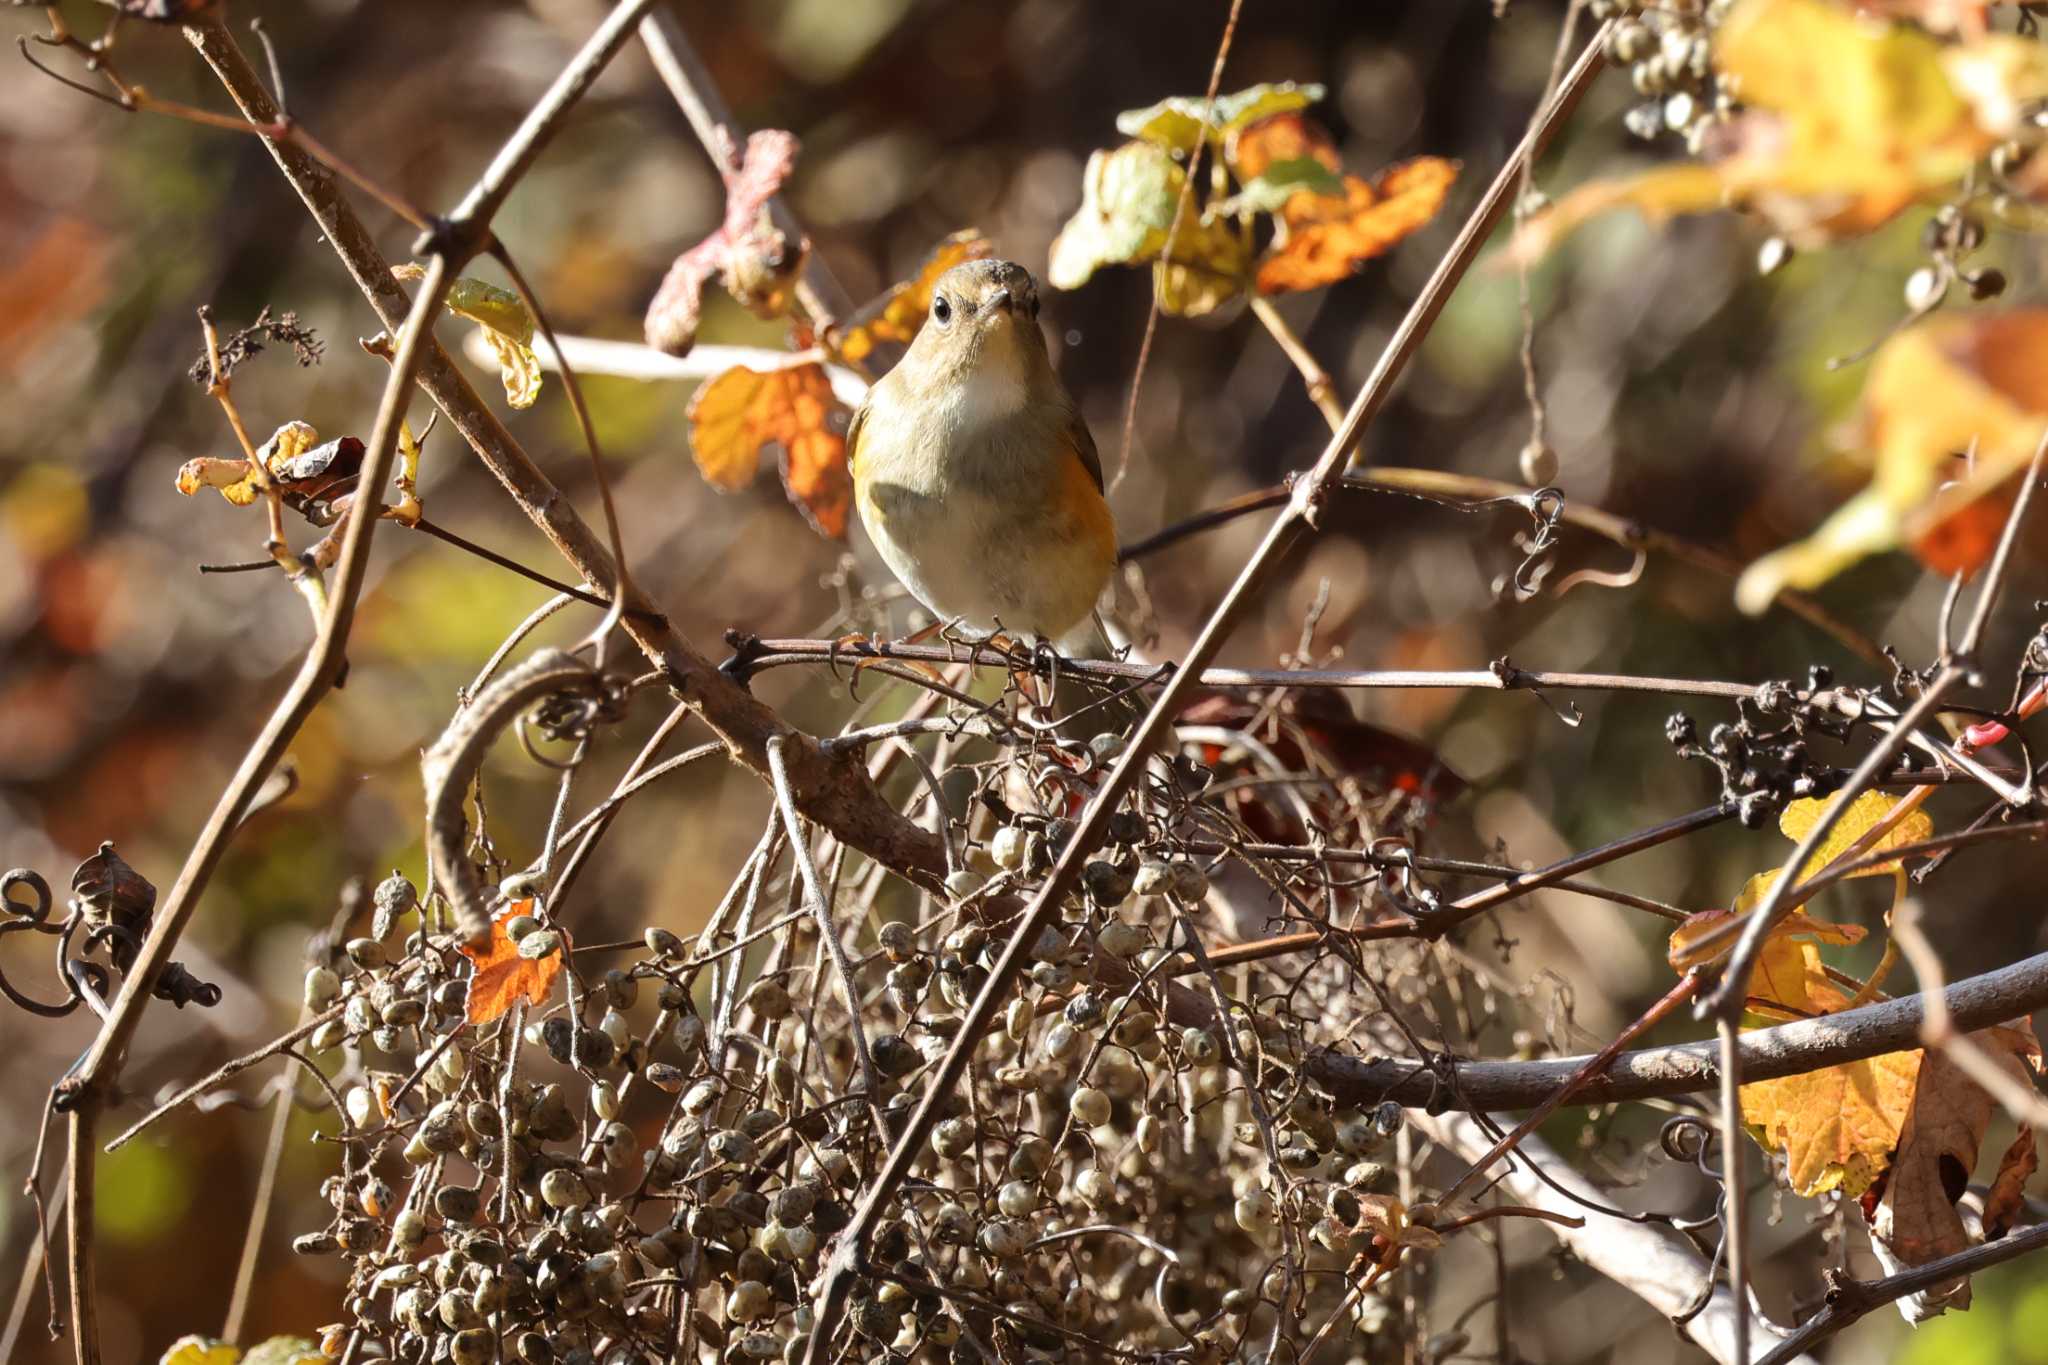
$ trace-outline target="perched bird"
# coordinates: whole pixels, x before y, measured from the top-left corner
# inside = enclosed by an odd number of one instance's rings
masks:
[[[1048,357],[1035,284],[1028,271],[1010,262],[981,259],[947,270],[934,288],[928,317],[900,363],[870,389],[848,432],[851,470],[862,520],[886,563],[912,594],[939,618],[982,636],[1000,630],[1088,653],[1103,652],[1095,605],[1115,566],[1117,539],[1095,443]]]

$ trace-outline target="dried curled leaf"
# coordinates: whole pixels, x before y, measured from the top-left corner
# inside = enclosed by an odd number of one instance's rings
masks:
[[[1989,1093],[1944,1051],[1930,1051],[1922,1065],[1913,1104],[1901,1130],[1884,1190],[1870,1219],[1874,1245],[1894,1269],[1915,1266],[1967,1249],[1973,1241],[1955,1205],[1968,1185],[1996,1105]],[[1968,1039],[2028,1092],[2041,1066],[2041,1050],[2029,1024],[2024,1021],[1976,1032]],[[1971,1296],[1966,1276],[1934,1286],[1903,1307],[1911,1321],[1933,1316],[1949,1307],[1966,1308]],[[1998,1180],[2010,1186],[2019,1167],[2033,1162],[2031,1133],[2023,1133],[2024,1147],[2017,1143],[2005,1153]]]
[[[254,468],[248,460],[239,458],[198,457],[184,463],[176,474],[177,491],[187,496],[193,496],[203,487],[214,487],[232,505],[245,506],[253,503],[257,493]]]
[[[1345,278],[1364,262],[1391,249],[1436,216],[1459,172],[1458,162],[1424,156],[1392,166],[1371,181],[1346,175],[1343,195],[1296,194],[1287,201],[1279,214],[1280,232],[1271,251],[1258,268],[1256,280],[1259,293],[1270,294],[1319,288]]]
[[[676,356],[686,354],[694,343],[701,316],[703,285],[716,273],[733,297],[763,316],[780,316],[788,310],[789,286],[801,262],[802,244],[790,244],[772,224],[767,206],[791,172],[800,145],[794,134],[772,129],[751,133],[742,156],[721,131],[721,155],[714,158],[727,188],[726,212],[720,227],[676,258],[644,316],[647,344]]]
[[[332,523],[344,499],[355,488],[365,450],[360,439],[345,436],[322,444],[314,427],[298,420],[281,425],[257,451],[260,463],[288,505],[318,526]],[[259,486],[256,466],[246,460],[202,457],[184,463],[177,476],[178,491],[190,497],[202,487],[214,487],[233,505],[248,506],[257,498]]]
[[[967,261],[986,258],[993,253],[992,244],[975,229],[967,229],[947,237],[925,261],[913,279],[896,285],[829,338],[841,360],[857,365],[865,361],[880,345],[908,345],[921,327],[931,305],[931,296],[940,277],[948,270]]]
[[[1185,172],[1167,151],[1149,142],[1133,141],[1111,150],[1092,153],[1083,177],[1083,203],[1054,240],[1049,251],[1047,279],[1058,289],[1078,289],[1101,266],[1138,264],[1153,260],[1164,246]]]
[[[457,946],[474,963],[466,1000],[466,1017],[472,1025],[486,1024],[505,1014],[521,997],[535,1007],[546,1002],[570,948],[569,934],[560,928],[552,930],[561,940],[556,951],[540,958],[525,958],[506,933],[506,922],[519,915],[532,913],[532,900],[514,901],[493,918],[487,943],[481,949],[466,943]]]
[[[1813,588],[1866,556],[1908,545],[1945,572],[1969,572],[1987,560],[2005,519],[2000,497],[2029,460],[2048,427],[2048,310],[2023,310],[2000,314],[1932,318],[1886,341],[1872,360],[1861,401],[1872,480],[1805,538],[1757,560],[1738,579],[1734,597],[1740,610],[1761,613],[1783,587]],[[1946,486],[1967,452],[1973,454],[1963,479]]]
[[[523,299],[517,294],[464,276],[451,287],[446,304],[448,311],[478,324],[481,336],[497,358],[508,404],[515,409],[530,408],[537,398],[541,383],[541,367],[531,344],[536,324]]]
[[[848,413],[834,395],[823,365],[813,362],[767,372],[735,366],[705,383],[695,392],[688,409],[691,453],[706,480],[723,491],[738,491],[753,482],[763,449],[775,444],[782,449],[781,467],[786,493],[820,533],[837,539],[845,534],[852,495],[844,432]]]
[[[1148,108],[1123,112],[1116,120],[1117,131],[1184,156],[1205,140],[1222,141],[1239,128],[1272,115],[1302,108],[1321,101],[1325,92],[1320,84],[1264,83],[1229,95],[1218,95],[1211,109],[1203,97],[1171,96]]]

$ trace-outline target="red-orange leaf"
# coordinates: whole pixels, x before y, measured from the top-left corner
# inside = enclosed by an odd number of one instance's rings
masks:
[[[783,479],[790,498],[822,535],[844,537],[851,500],[851,482],[847,467],[844,408],[833,395],[830,380],[822,364],[809,363],[763,373],[737,366],[703,384],[688,408],[692,454],[705,478],[722,491],[737,491],[754,479],[762,451],[771,444],[781,447]]]
[[[924,263],[914,279],[897,284],[832,337],[840,358],[855,365],[866,360],[880,344],[908,345],[922,325],[931,304],[931,296],[939,278],[956,265],[992,255],[992,244],[976,230],[970,228],[947,237]]]
[[[1435,157],[1421,157],[1390,167],[1370,182],[1355,176],[1345,176],[1345,195],[1297,194],[1285,204],[1279,216],[1283,232],[1257,273],[1257,288],[1262,295],[1323,287],[1347,277],[1364,261],[1387,251],[1435,217],[1458,173],[1459,163]]]
[[[566,930],[553,930],[560,938],[560,948],[544,957],[535,959],[524,958],[506,933],[506,923],[513,917],[531,912],[532,900],[515,901],[492,920],[487,946],[480,949],[464,943],[459,950],[474,963],[466,1001],[466,1016],[472,1025],[486,1024],[504,1015],[521,996],[536,1007],[547,1000],[571,943]]]

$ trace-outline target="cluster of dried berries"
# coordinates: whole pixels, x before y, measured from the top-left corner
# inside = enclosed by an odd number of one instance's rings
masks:
[[[1712,64],[1712,34],[1731,6],[1731,0],[1671,0],[1655,5],[1635,0],[1592,0],[1590,8],[1596,20],[1617,19],[1607,38],[1606,56],[1617,65],[1626,68],[1641,101],[1623,116],[1629,131],[1648,141],[1669,132],[1681,136],[1692,153],[1699,154],[1716,119],[1725,119],[1735,107],[1731,93],[1722,90]]]
[[[439,907],[396,873],[376,890],[372,929],[306,973],[305,1007],[323,1019],[309,1041],[341,1120],[341,1168],[323,1187],[333,1218],[295,1243],[300,1253],[348,1258],[347,1320],[329,1330],[366,1360],[570,1362],[800,1359],[810,1338],[819,1275],[1004,946],[1003,908],[1039,884],[1073,834],[1064,812],[1078,749],[1040,786],[1017,753],[978,766],[986,796],[951,833],[962,845],[949,905],[869,896],[851,979],[859,1017],[851,1019],[813,919],[795,913],[764,937],[765,904],[802,894],[777,829],[770,834],[706,929],[689,941],[656,927],[600,976],[551,916],[545,886],[521,877],[501,886],[497,924],[515,957],[561,971],[544,1004],[479,1016],[480,960],[441,931]],[[1335,953],[1293,963],[1286,984],[1201,970],[1193,927],[1207,920],[1211,870],[1194,835],[1243,833],[1181,788],[1162,779],[1118,816],[1061,919],[1030,947],[1030,969],[925,1138],[867,1247],[861,1284],[839,1325],[867,1359],[1093,1359],[1097,1343],[1203,1359],[1252,1358],[1289,1323],[1340,1316],[1347,1332],[1376,1330],[1388,1317],[1387,1281],[1349,1292],[1387,1249],[1398,1105],[1345,1108],[1311,1082],[1304,1059],[1357,1025],[1357,963]],[[1272,869],[1275,905],[1359,906],[1359,891],[1314,865]],[[1395,1215],[1418,1238],[1431,1213],[1419,1203]],[[846,938],[860,909],[844,894],[834,902]],[[1218,756],[1223,774],[1260,765],[1234,750]],[[1331,809],[1365,810],[1353,786]],[[1262,753],[1282,738],[1269,716]]]

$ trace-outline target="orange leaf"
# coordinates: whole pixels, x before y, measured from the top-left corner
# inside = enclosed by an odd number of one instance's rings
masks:
[[[1273,165],[1303,158],[1312,158],[1334,172],[1342,169],[1334,141],[1322,126],[1298,112],[1285,112],[1232,131],[1227,141],[1226,158],[1239,181],[1255,180]]]
[[[560,936],[561,948],[538,960],[523,957],[506,933],[505,925],[512,917],[532,912],[532,900],[514,902],[493,918],[487,945],[480,949],[465,943],[459,950],[474,963],[466,1000],[466,1016],[472,1025],[486,1024],[504,1015],[522,995],[535,1007],[546,1002],[570,945],[566,930],[552,930]]]
[[[1346,192],[1343,196],[1298,194],[1287,202],[1279,216],[1281,234],[1257,273],[1257,288],[1263,294],[1315,289],[1345,278],[1362,262],[1387,251],[1435,217],[1458,173],[1459,163],[1433,157],[1422,157],[1390,167],[1370,182],[1355,176],[1345,176]]]
[[[1756,560],[1737,581],[1736,600],[1744,611],[1759,612],[1782,587],[1813,588],[1864,556],[1909,544],[1943,571],[1974,568],[1987,557],[2005,518],[1997,505],[2032,457],[2048,416],[2048,310],[2023,309],[1997,313],[1934,317],[1889,339],[1872,359],[1860,403],[1870,482],[1805,538]],[[1963,454],[1970,456],[1966,475],[1956,478]]]
[[[839,357],[848,363],[860,364],[882,344],[908,345],[915,336],[930,308],[931,296],[938,280],[946,271],[966,261],[986,258],[994,252],[991,243],[975,229],[967,229],[947,237],[924,263],[914,279],[897,284],[875,302],[866,306],[850,323],[832,337]]]
[[[781,446],[784,483],[790,497],[820,533],[837,538],[845,534],[851,495],[844,432],[845,408],[834,396],[824,366],[814,362],[764,373],[737,366],[704,383],[693,397],[688,410],[692,454],[707,481],[725,492],[744,488],[754,479],[762,450],[772,444]]]

